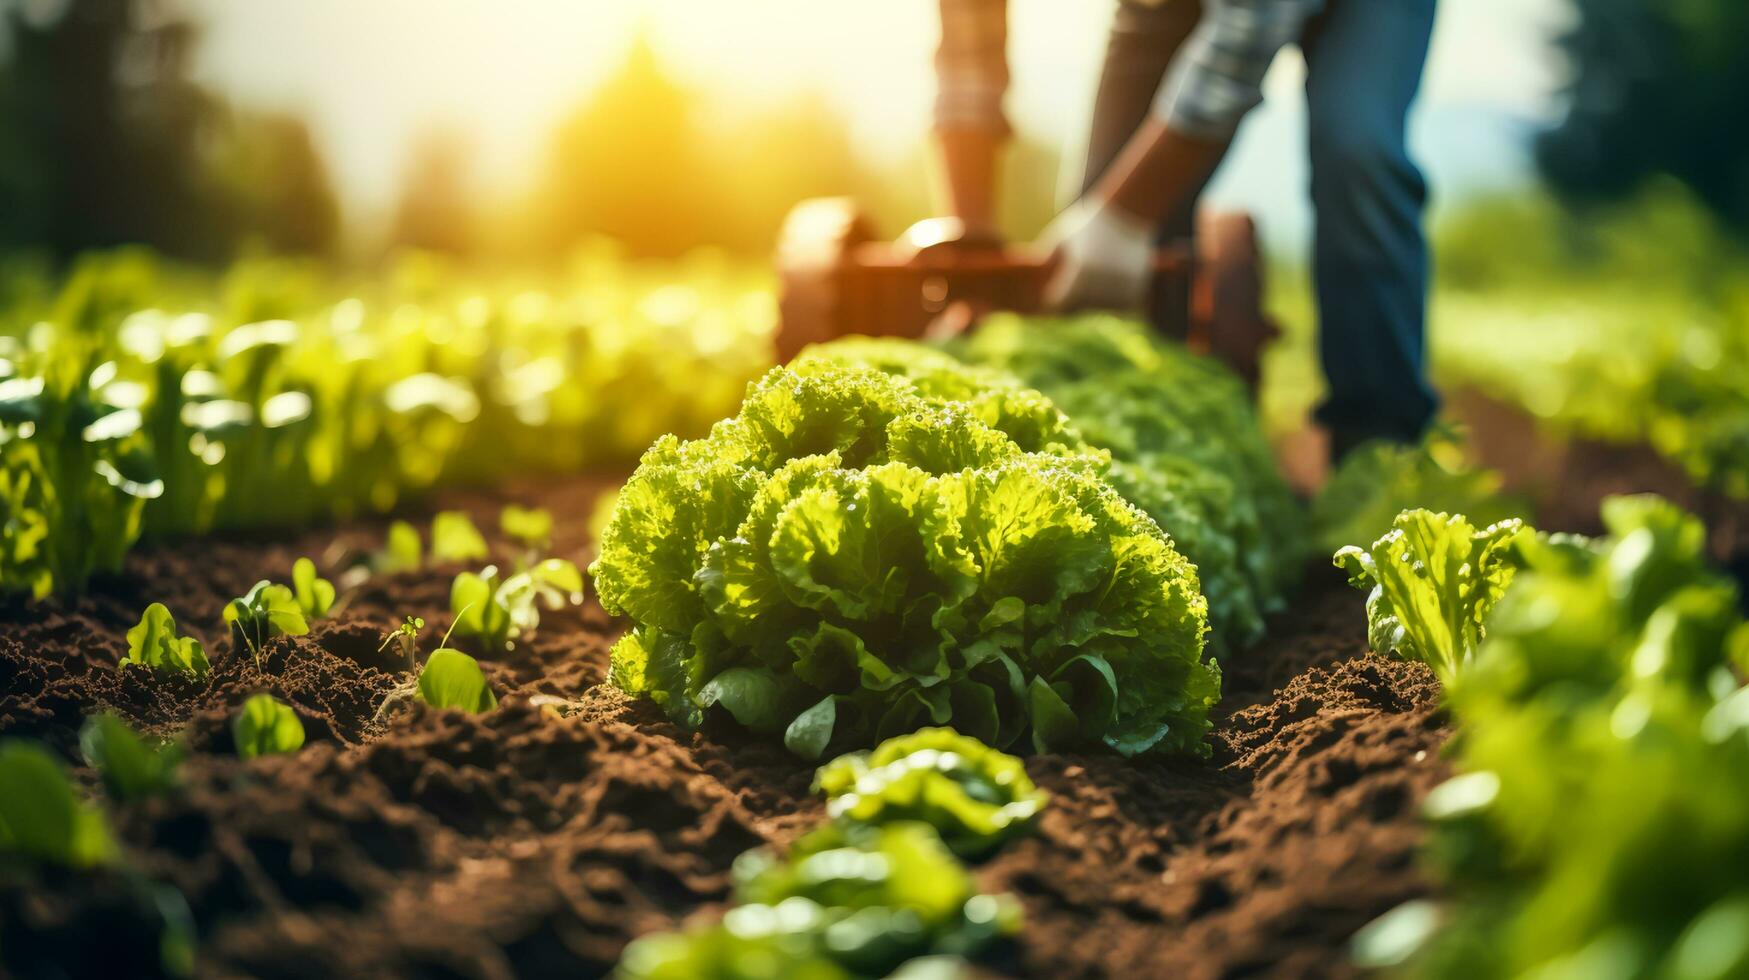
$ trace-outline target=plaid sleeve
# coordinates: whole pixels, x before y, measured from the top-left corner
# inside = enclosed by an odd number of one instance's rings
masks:
[[[935,57],[938,85],[934,116],[937,129],[980,129],[1007,133],[1008,125],[1002,106],[1009,79],[1006,51],[1007,0],[940,0],[941,39]]]
[[[1322,9],[1323,0],[1205,0],[1205,15],[1175,61],[1174,67],[1156,98],[1154,113],[1177,131],[1193,137],[1212,140],[1230,138],[1244,115],[1262,101],[1262,81],[1271,63],[1283,47],[1298,40],[1308,20]]]

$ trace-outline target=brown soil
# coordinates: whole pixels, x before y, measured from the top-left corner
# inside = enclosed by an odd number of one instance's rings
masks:
[[[275,536],[211,538],[146,548],[79,602],[0,605],[0,735],[40,738],[75,760],[81,718],[104,707],[160,734],[180,733],[194,751],[175,795],[110,809],[135,872],[44,876],[0,884],[0,975],[63,976],[152,971],[158,933],[139,878],[171,883],[187,898],[199,932],[202,975],[492,977],[605,974],[629,938],[717,911],[728,894],[730,862],[748,846],[786,842],[822,818],[808,766],[775,747],[726,732],[680,733],[651,708],[600,684],[617,624],[593,603],[550,615],[512,655],[484,659],[502,707],[479,717],[407,705],[380,715],[382,700],[405,677],[379,637],[407,614],[426,618],[425,650],[445,628],[451,566],[367,581],[308,636],[271,642],[260,661],[234,654],[222,628],[222,604],[261,577],[286,578],[295,557],[310,554],[331,574],[383,542],[382,521]],[[992,966],[1014,976],[1346,976],[1346,941],[1359,926],[1429,887],[1416,868],[1420,798],[1447,773],[1439,752],[1448,731],[1427,669],[1366,656],[1361,596],[1321,566],[1261,647],[1226,662],[1226,692],[1207,763],[1053,755],[1029,759],[1028,770],[1055,797],[1035,834],[1008,847],[980,870],[985,886],[1018,894],[1029,918],[1020,942]],[[504,559],[511,551],[491,530],[503,501],[543,504],[559,516],[554,553],[585,561],[590,503],[610,480],[577,479],[448,496],[433,505],[468,509]],[[118,668],[127,630],[150,601],[165,601],[183,629],[204,639],[215,669],[204,686]],[[298,754],[243,763],[230,752],[229,718],[245,696],[266,689],[297,708],[309,738]],[[569,702],[563,717],[530,702],[538,694]]]

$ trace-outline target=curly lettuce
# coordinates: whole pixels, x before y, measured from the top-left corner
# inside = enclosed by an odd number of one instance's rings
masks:
[[[888,740],[870,752],[849,753],[819,768],[813,786],[828,797],[828,815],[839,821],[880,826],[899,821],[924,821],[935,828],[952,851],[965,858],[981,855],[1028,829],[1050,798],[1030,780],[1020,760],[947,728],[931,728]]]
[[[959,863],[927,824],[903,821],[878,828],[826,825],[801,838],[785,857],[762,849],[743,854],[734,865],[736,903],[718,924],[641,937],[627,947],[614,975],[622,980],[751,980],[778,977],[824,980],[888,977],[909,965],[928,964],[939,968],[923,976],[970,976],[964,960],[1000,946],[1021,931],[1022,911],[1012,896],[980,893],[970,872]]]
[[[1351,545],[1336,551],[1333,564],[1346,571],[1351,586],[1370,590],[1366,606],[1370,648],[1377,654],[1391,653],[1429,665],[1447,684],[1472,661],[1482,640],[1485,621],[1496,603],[1504,596],[1520,563],[1515,543],[1532,534],[1519,519],[1509,519],[1477,530],[1466,517],[1417,509],[1400,512],[1390,530],[1367,548]]]
[[[1523,539],[1522,566],[1491,616],[1478,657],[1449,689],[1450,712],[1460,731],[1453,758],[1461,774],[1430,793],[1428,864],[1441,886],[1430,938],[1388,950],[1412,976],[1454,979],[1482,976],[1738,978],[1749,974],[1749,903],[1742,872],[1749,854],[1749,695],[1740,680],[1749,638],[1735,582],[1708,565],[1703,523],[1664,499],[1640,496],[1608,499],[1601,510],[1606,536],[1593,540],[1556,535]]]
[[[1157,337],[1135,322],[1104,315],[1058,320],[996,316],[950,349],[970,364],[1009,372],[1043,393],[1070,418],[1087,445],[1108,453],[1113,460],[1106,477],[1122,494],[1153,517],[1197,567],[1208,601],[1214,649],[1220,654],[1249,647],[1263,636],[1266,616],[1281,611],[1301,569],[1304,514],[1279,474],[1242,382],[1217,363]]]
[[[1041,751],[1103,747],[1129,755],[1151,750],[1200,754],[1219,686],[1219,668],[1202,656],[1208,613],[1195,569],[1153,520],[1102,480],[1103,454],[1079,452],[1080,439],[1051,401],[1016,384],[986,383],[943,359],[933,377],[912,379],[864,366],[814,358],[772,371],[751,386],[740,412],[690,443],[666,436],[651,448],[619,496],[591,570],[604,606],[635,624],[612,652],[611,682],[654,699],[676,723],[695,729],[713,712],[756,732],[779,734],[794,752],[812,758],[934,725],[947,725],[999,748],[1024,744]]]

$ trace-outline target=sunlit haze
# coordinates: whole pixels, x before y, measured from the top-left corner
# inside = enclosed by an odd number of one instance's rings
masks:
[[[807,90],[820,92],[843,113],[866,150],[896,156],[912,148],[926,125],[933,82],[929,60],[937,30],[932,0],[855,4],[786,0],[711,3],[700,0],[369,0],[309,0],[242,3],[200,0],[192,5],[206,26],[199,75],[245,103],[306,113],[351,205],[369,215],[392,203],[409,148],[422,132],[439,125],[456,127],[474,139],[483,178],[494,191],[527,179],[551,125],[616,66],[630,41],[642,30],[671,69],[709,92],[727,134],[737,114]],[[1517,124],[1547,115],[1560,72],[1547,53],[1546,40],[1566,16],[1563,0],[1463,0],[1442,5],[1416,137],[1422,154],[1449,191],[1509,182],[1522,172]],[[1080,138],[1108,15],[1103,5],[1044,0],[1012,0],[1010,53],[1015,79],[1009,108],[1022,128],[1046,140],[1075,146]],[[1268,86],[1270,102],[1251,123],[1215,194],[1222,200],[1272,209],[1280,231],[1301,225],[1296,201],[1304,177],[1296,154],[1284,152],[1300,133],[1299,63],[1291,53],[1280,60]]]

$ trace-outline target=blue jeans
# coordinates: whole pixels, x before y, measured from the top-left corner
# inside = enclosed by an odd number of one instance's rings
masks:
[[[1325,11],[1309,25],[1300,43],[1307,63],[1309,142],[1315,224],[1313,271],[1317,294],[1320,355],[1329,391],[1315,418],[1330,430],[1337,455],[1372,437],[1406,442],[1417,440],[1439,407],[1426,372],[1425,325],[1429,258],[1421,223],[1427,186],[1407,151],[1406,117],[1420,83],[1432,29],[1436,0],[1329,0]],[[1153,5],[1121,0],[1113,24],[1096,102],[1085,180],[1091,186],[1146,117],[1151,101],[1175,54],[1201,16],[1196,0],[1169,0]],[[1188,206],[1163,226],[1162,237],[1184,237],[1192,231]]]

